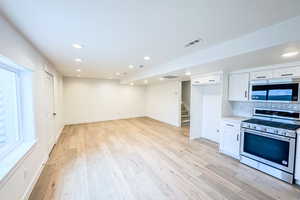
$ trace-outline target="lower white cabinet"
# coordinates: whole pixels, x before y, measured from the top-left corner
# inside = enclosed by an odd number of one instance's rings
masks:
[[[220,144],[219,148],[220,152],[221,152],[232,157],[239,159],[240,145],[240,126],[241,122],[239,121],[234,122],[229,120],[222,120],[220,134]]]

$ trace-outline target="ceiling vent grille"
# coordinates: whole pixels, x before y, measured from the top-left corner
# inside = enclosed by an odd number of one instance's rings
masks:
[[[163,78],[168,79],[173,79],[178,78],[178,76],[172,75],[166,75],[168,76],[163,76]]]
[[[194,40],[190,42],[185,45],[186,48],[189,47],[193,46],[197,44],[199,44],[197,43],[204,41],[200,38],[195,40]]]

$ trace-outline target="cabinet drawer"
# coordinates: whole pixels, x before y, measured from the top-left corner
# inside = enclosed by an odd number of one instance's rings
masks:
[[[296,77],[300,77],[300,67],[289,67],[291,68],[280,69],[274,70],[273,75],[274,78],[283,78]]]
[[[273,71],[258,71],[256,72],[251,72],[250,75],[250,79],[253,80],[260,80],[269,79],[273,77]]]

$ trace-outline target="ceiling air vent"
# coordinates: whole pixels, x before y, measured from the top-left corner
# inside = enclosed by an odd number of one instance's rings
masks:
[[[197,44],[202,41],[204,41],[200,38],[195,40],[194,40],[190,42],[185,45],[186,48],[189,47],[193,46]]]
[[[166,75],[168,76],[163,76],[163,78],[168,79],[173,79],[178,78],[178,76],[170,75]]]

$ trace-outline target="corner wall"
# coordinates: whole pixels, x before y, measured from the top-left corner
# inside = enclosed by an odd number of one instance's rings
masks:
[[[166,82],[149,85],[147,86],[146,93],[146,116],[150,117],[157,120],[179,127],[180,127],[180,119],[181,87],[181,83],[178,81],[170,81]]]
[[[35,124],[37,143],[33,148],[29,154],[27,154],[24,160],[20,161],[16,167],[0,185],[0,199],[7,200],[20,200],[27,198],[42,168],[44,162],[47,160],[49,152],[45,148],[48,143],[48,132],[45,128],[47,124],[45,106],[45,90],[44,86],[45,70],[46,69],[54,75],[55,105],[57,116],[55,122],[55,137],[58,138],[63,127],[62,112],[62,77],[46,59],[19,33],[0,15],[0,28],[1,32],[0,36],[0,54],[16,63],[32,70],[33,70],[33,98],[34,102]]]

